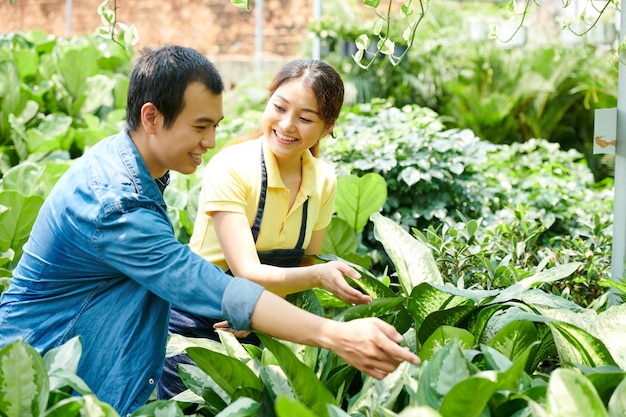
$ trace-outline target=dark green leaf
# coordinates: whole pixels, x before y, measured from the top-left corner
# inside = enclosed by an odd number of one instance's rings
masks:
[[[294,354],[285,346],[277,340],[263,334],[258,335],[264,345],[275,357],[283,370],[287,376],[297,400],[300,401],[312,410],[319,416],[328,416],[326,404],[337,404],[333,396],[317,377],[311,368],[308,367],[298,360]]]
[[[240,387],[245,387],[252,388],[260,392],[263,388],[263,384],[253,371],[240,361],[231,357],[199,347],[190,347],[185,350],[190,358],[205,372],[227,393],[231,395]]]

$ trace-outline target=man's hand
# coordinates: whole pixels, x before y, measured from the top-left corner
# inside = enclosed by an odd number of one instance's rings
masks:
[[[271,292],[265,291],[259,297],[251,318],[251,327],[274,337],[298,343],[329,349],[341,357],[349,364],[377,379],[381,379],[398,367],[400,363],[407,361],[416,365],[420,363],[419,357],[400,345],[403,339],[401,334],[392,326],[377,318],[365,318],[342,322],[327,319],[305,311],[289,303]]]
[[[399,345],[403,338],[394,327],[379,319],[373,318],[364,318],[345,322],[332,322],[337,325],[337,329],[331,330],[330,343],[328,348],[340,356],[348,363],[363,372],[377,379],[382,379],[397,368],[401,362],[407,361],[416,365],[420,363],[419,357],[411,352],[406,348]]]

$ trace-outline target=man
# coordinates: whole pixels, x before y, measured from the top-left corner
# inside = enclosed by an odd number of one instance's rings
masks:
[[[101,400],[110,404],[122,415],[129,414],[147,401],[161,374],[165,352],[170,304],[182,306],[195,314],[208,317],[225,317],[233,329],[254,329],[279,338],[330,349],[357,368],[376,378],[382,378],[404,361],[419,363],[418,357],[397,344],[403,340],[393,327],[377,319],[364,319],[341,323],[309,314],[244,278],[232,278],[176,240],[162,196],[171,169],[186,174],[193,173],[202,162],[202,155],[215,145],[215,131],[222,117],[222,80],[212,64],[195,50],[178,46],[144,50],[131,73],[128,93],[126,127],[118,134],[104,139],[78,159],[59,181],[42,206],[21,259],[0,304],[0,347],[21,337],[43,354],[79,334],[84,350],[77,372]]]

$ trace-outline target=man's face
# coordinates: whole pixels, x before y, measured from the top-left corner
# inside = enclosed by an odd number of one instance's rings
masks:
[[[159,114],[155,140],[150,141],[151,153],[154,158],[154,167],[157,172],[172,170],[185,174],[192,174],[203,161],[202,156],[209,149],[215,147],[215,140],[216,128],[223,117],[222,96],[213,94],[201,82],[196,82],[189,85],[184,94],[183,110],[168,130],[163,127],[163,118]]]

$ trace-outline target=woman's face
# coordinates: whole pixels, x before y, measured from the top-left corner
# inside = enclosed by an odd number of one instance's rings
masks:
[[[319,140],[331,132],[335,123],[329,125],[319,117],[317,100],[312,91],[298,80],[296,80],[280,86],[271,96],[265,109],[262,120],[262,129],[271,149],[279,161],[285,161],[293,158],[299,160],[302,154]]]

